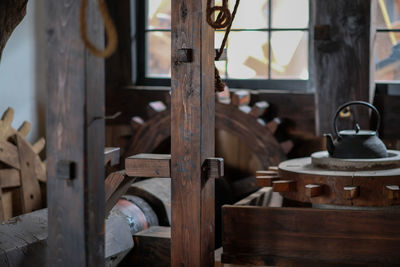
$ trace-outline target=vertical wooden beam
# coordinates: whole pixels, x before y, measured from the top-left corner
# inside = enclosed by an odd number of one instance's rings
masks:
[[[314,21],[313,60],[316,109],[316,126],[317,134],[332,132],[332,121],[336,110],[341,104],[353,100],[371,101],[373,97],[374,81],[373,41],[375,37],[374,19],[376,0],[312,0],[312,21]],[[361,123],[367,128],[369,124],[368,113],[361,112],[355,114],[357,118],[361,117]]]
[[[172,0],[172,73],[171,86],[172,90],[171,125],[171,151],[172,201],[171,266],[214,266],[214,180],[206,178],[201,169],[206,158],[214,156],[215,107],[214,90],[214,31],[206,22],[206,0]],[[189,55],[187,59],[183,58],[182,54]]]
[[[95,58],[85,49],[80,37],[79,24],[79,14],[81,1],[77,0],[46,1],[46,7],[48,19],[47,23],[48,53],[48,82],[47,139],[48,211],[49,215],[48,266],[104,266],[104,107],[104,60]],[[89,0],[86,22],[90,40],[99,46],[104,44],[104,34],[103,25],[96,8],[97,0]]]

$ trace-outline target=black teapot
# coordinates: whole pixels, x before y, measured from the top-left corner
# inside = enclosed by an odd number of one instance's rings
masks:
[[[355,159],[384,158],[388,156],[387,149],[383,142],[378,137],[377,131],[378,131],[380,124],[380,115],[378,111],[374,106],[367,102],[361,101],[351,101],[339,107],[334,117],[333,126],[335,133],[338,137],[334,142],[331,134],[325,134],[326,137],[327,149],[331,157],[337,158],[350,159],[350,158]],[[377,127],[376,131],[368,130],[361,130],[357,122],[355,125],[355,129],[351,130],[344,130],[338,131],[336,123],[341,110],[351,105],[363,105],[368,107],[376,113],[377,117]]]

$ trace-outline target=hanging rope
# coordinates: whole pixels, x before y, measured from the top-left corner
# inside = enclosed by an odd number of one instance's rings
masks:
[[[232,15],[228,7],[228,0],[223,0],[222,6],[212,6],[212,0],[207,0],[207,23],[215,29],[219,29],[227,27],[222,43],[216,54],[215,60],[219,60],[223,53],[230,31],[240,3],[240,0],[236,0]],[[222,81],[218,70],[215,65],[215,90],[219,92],[224,91],[225,85]],[[219,12],[215,21],[213,19],[215,12]]]
[[[80,15],[80,27],[81,37],[85,45],[88,49],[94,56],[102,58],[106,58],[113,54],[117,48],[118,42],[118,38],[114,23],[111,18],[106,5],[105,0],[98,0],[98,5],[99,11],[104,22],[105,30],[107,37],[107,44],[105,49],[103,50],[98,49],[94,44],[92,44],[88,37],[86,26],[86,11],[88,3],[88,0],[82,0],[81,4]]]

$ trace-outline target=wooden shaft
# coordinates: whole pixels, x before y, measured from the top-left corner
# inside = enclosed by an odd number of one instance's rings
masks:
[[[188,266],[214,266],[214,260],[214,179],[205,179],[206,172],[202,172],[202,167],[206,159],[214,156],[215,107],[214,82],[214,31],[206,22],[206,8],[207,0],[172,0],[172,25],[171,30],[172,54],[171,88],[172,92],[171,107],[171,163],[172,199],[171,266],[175,267]],[[180,49],[192,49],[191,62],[181,62]]]

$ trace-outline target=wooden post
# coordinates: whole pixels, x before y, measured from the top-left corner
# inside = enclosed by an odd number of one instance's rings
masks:
[[[214,84],[214,31],[206,22],[206,6],[207,0],[172,0],[172,59],[171,63],[172,67],[171,87],[172,91],[171,120],[171,153],[172,200],[171,266],[214,266],[214,179],[206,179],[207,174],[201,171],[206,158],[214,156],[215,107]]]
[[[313,60],[316,107],[316,128],[317,134],[332,133],[332,121],[338,106],[352,100],[372,101],[374,86],[374,73],[373,42],[375,34],[374,17],[376,6],[376,0],[312,0],[312,19],[315,25],[313,33]],[[359,118],[364,127],[369,127],[368,112],[361,112],[355,116]]]
[[[81,1],[77,0],[46,1],[46,7],[48,19],[47,24],[48,78],[47,143],[48,207],[49,218],[48,259],[48,266],[104,266],[104,130],[104,60],[96,58],[85,49],[80,37],[79,22],[79,14]],[[99,46],[104,44],[104,32],[101,19],[96,9],[97,0],[89,0],[87,12],[87,28],[90,40]]]

